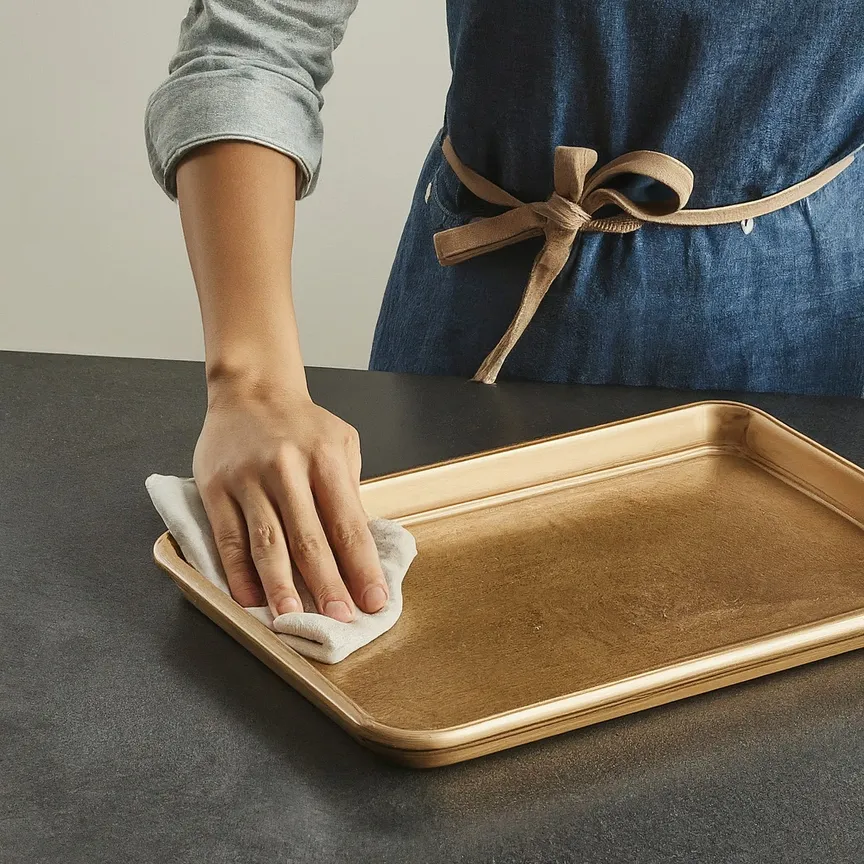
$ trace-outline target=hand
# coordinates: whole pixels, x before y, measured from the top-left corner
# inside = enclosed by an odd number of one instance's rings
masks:
[[[268,606],[274,615],[303,610],[292,578],[291,559],[301,573],[320,613],[344,622],[353,620],[357,607],[371,614],[381,609],[388,597],[377,551],[359,495],[360,458],[359,437],[354,428],[312,402],[304,392],[212,394],[205,421],[194,452],[193,474],[207,513],[233,598],[243,606]]]

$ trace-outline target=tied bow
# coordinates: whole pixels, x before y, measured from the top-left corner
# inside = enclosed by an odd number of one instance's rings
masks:
[[[545,243],[535,259],[516,315],[502,338],[480,367],[473,380],[493,384],[504,361],[526,328],[552,283],[564,267],[577,237],[582,231],[621,233],[635,231],[646,222],[662,222],[685,207],[693,188],[693,173],[684,163],[664,153],[647,150],[631,151],[614,159],[588,177],[599,156],[594,149],[572,146],[556,146],[554,162],[554,191],[546,201],[531,203],[522,202],[461,163],[448,137],[443,142],[444,154],[462,183],[484,201],[512,208],[499,216],[480,218],[464,225],[438,232],[433,236],[436,253],[441,265],[452,265],[535,236],[545,235]],[[603,185],[612,178],[627,173],[639,174],[663,183],[674,193],[668,200],[638,204],[619,191]],[[596,211],[609,204],[617,205],[625,213],[603,218],[593,218]]]

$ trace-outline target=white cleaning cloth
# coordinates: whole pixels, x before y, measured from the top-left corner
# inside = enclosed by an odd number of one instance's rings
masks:
[[[371,519],[369,527],[377,547],[389,597],[384,607],[374,614],[363,613],[358,607],[353,621],[347,623],[319,614],[299,572],[293,569],[294,582],[305,611],[283,614],[274,618],[268,607],[247,607],[247,611],[275,632],[297,652],[318,661],[330,664],[338,662],[393,627],[402,612],[402,580],[417,552],[414,537],[398,523],[384,519]],[[203,503],[193,478],[152,474],[144,482],[152,501],[188,563],[207,579],[226,593],[230,593]]]

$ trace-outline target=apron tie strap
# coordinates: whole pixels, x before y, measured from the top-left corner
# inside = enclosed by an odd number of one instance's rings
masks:
[[[482,217],[461,226],[437,232],[433,238],[438,261],[443,265],[452,265],[542,234],[546,239],[535,259],[517,312],[504,335],[483,362],[472,380],[493,384],[505,360],[532,319],[545,294],[566,263],[577,237],[583,232],[625,233],[638,230],[645,222],[678,225],[709,225],[735,222],[777,210],[815,191],[851,164],[855,156],[851,154],[809,178],[776,194],[736,205],[699,210],[684,210],[693,188],[694,174],[684,163],[665,153],[647,150],[632,151],[615,158],[589,176],[599,156],[591,147],[556,146],[554,161],[554,190],[545,202],[524,203],[463,164],[455,152],[448,135],[441,146],[446,159],[462,183],[480,199],[510,209],[497,216]],[[616,176],[634,173],[662,183],[672,192],[670,199],[638,204],[621,192],[603,185]],[[609,203],[617,206],[625,213],[601,218],[593,215]]]

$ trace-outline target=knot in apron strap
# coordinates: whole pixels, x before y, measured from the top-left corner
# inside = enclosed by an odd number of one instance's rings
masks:
[[[478,197],[490,203],[510,209],[497,216],[480,218],[463,225],[437,232],[433,239],[439,263],[450,266],[535,236],[545,236],[545,243],[534,261],[518,311],[504,335],[480,367],[472,380],[493,384],[505,360],[531,320],[545,294],[566,263],[574,243],[581,232],[625,233],[638,230],[645,222],[676,225],[709,225],[736,222],[770,212],[807,196],[845,169],[854,160],[852,154],[804,181],[772,195],[749,202],[702,210],[684,210],[693,188],[694,174],[684,163],[667,154],[648,150],[632,151],[615,158],[589,176],[599,156],[591,147],[556,146],[554,166],[554,191],[545,202],[524,203],[463,164],[455,152],[448,135],[442,143],[443,154],[461,182]],[[638,204],[621,192],[603,184],[618,176],[633,173],[663,183],[672,193],[668,199]],[[594,217],[598,210],[612,204],[625,212],[616,216]]]
[[[578,204],[554,192],[547,201],[530,205],[535,212],[546,220],[546,224],[555,224],[566,230],[578,231],[587,223],[591,221],[591,215]]]

